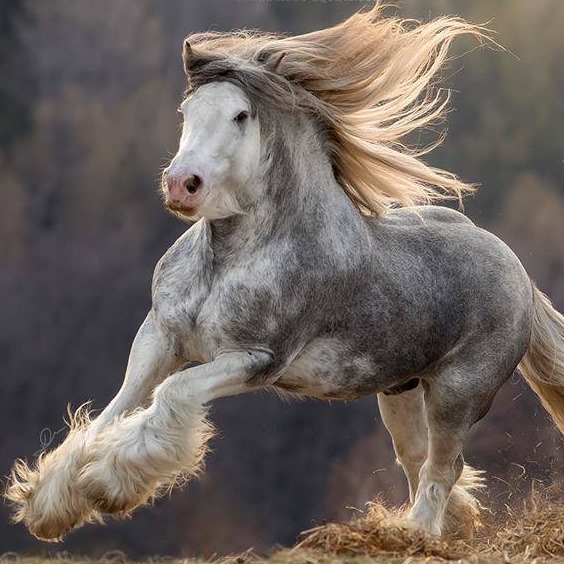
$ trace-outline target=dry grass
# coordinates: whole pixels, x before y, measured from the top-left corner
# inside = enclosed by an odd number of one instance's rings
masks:
[[[561,495],[557,499],[541,498],[538,494],[518,510],[507,510],[505,521],[496,523],[491,518],[473,540],[460,540],[434,537],[414,527],[406,521],[402,510],[389,511],[377,503],[369,503],[363,516],[348,523],[324,525],[303,533],[301,540],[289,555],[291,561],[293,556],[300,560],[299,552],[303,550],[309,551],[309,557],[306,561],[311,563],[334,562],[354,562],[350,557],[366,557],[375,558],[374,562],[437,562],[454,561],[478,564],[490,564],[504,563],[519,564],[564,563],[564,502]],[[334,555],[334,560],[326,560],[324,555]],[[314,555],[320,555],[316,561]],[[383,556],[389,560],[380,560]]]
[[[366,514],[359,518],[343,524],[327,524],[305,532],[294,550],[309,549],[339,555],[405,557],[415,556],[460,559],[468,553],[467,547],[462,541],[448,540],[430,535],[410,524],[405,518],[403,510],[389,511],[382,505],[374,502],[368,504]]]
[[[365,512],[359,517],[347,523],[323,525],[302,533],[295,548],[278,550],[267,557],[257,556],[253,551],[216,560],[215,564],[402,564],[453,562],[476,564],[564,564],[564,502],[561,489],[543,497],[536,494],[518,510],[507,509],[504,522],[494,522],[492,516],[473,540],[459,540],[433,537],[409,524],[404,517],[404,509],[389,510],[379,503],[369,503]],[[45,559],[41,558],[20,558],[11,552],[0,556],[0,561],[16,561],[21,564],[93,564],[94,560],[66,557]],[[153,564],[211,564],[210,560],[178,559],[157,559],[147,561]],[[116,564],[126,564],[127,560],[123,555],[111,553],[100,561]]]

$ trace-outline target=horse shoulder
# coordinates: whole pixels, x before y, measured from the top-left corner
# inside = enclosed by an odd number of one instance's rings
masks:
[[[276,349],[279,355],[284,348],[283,341],[288,338],[289,319],[299,310],[306,297],[299,292],[291,291],[295,269],[289,256],[284,249],[274,245],[269,245],[257,252],[242,256],[234,263],[220,269],[215,273],[210,292],[202,306],[197,322],[202,331],[219,346],[234,348],[249,346]]]
[[[186,328],[194,324],[204,299],[209,295],[212,280],[213,254],[211,249],[209,227],[206,221],[202,219],[196,223],[181,236],[177,240],[167,251],[158,262],[153,275],[152,290],[153,309],[158,320],[173,333],[182,334]]]

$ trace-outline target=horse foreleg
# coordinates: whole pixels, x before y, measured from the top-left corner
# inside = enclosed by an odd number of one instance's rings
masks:
[[[424,391],[420,383],[416,388],[396,395],[387,395],[383,393],[378,394],[378,404],[383,422],[391,436],[398,463],[400,464],[408,480],[410,503],[414,502],[419,480],[419,472],[427,457],[428,449],[427,426],[425,418]]]
[[[99,516],[92,505],[76,485],[79,470],[97,434],[117,416],[136,407],[145,401],[152,390],[178,363],[167,336],[158,329],[150,313],[138,332],[133,344],[123,385],[117,395],[95,420],[91,421],[86,409],[81,409],[71,417],[69,433],[63,443],[53,451],[41,454],[33,467],[21,460],[15,463],[6,496],[15,506],[14,520],[24,522],[32,534],[45,540],[57,540],[70,529]]]
[[[206,448],[206,443],[211,435],[211,427],[205,421],[206,403],[218,397],[237,394],[270,383],[263,378],[259,384],[254,376],[266,370],[271,361],[271,355],[264,352],[230,352],[218,356],[214,361],[173,374],[156,389],[151,405],[128,416],[117,420],[107,427],[98,435],[89,451],[87,464],[81,468],[78,484],[93,505],[101,511],[111,513],[126,513],[155,496],[158,492],[171,487],[182,477],[187,478],[198,474]]]

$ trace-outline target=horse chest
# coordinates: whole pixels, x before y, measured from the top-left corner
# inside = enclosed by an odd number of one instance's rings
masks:
[[[155,270],[153,281],[153,309],[160,324],[175,340],[175,344],[179,354],[186,359],[207,362],[213,359],[221,350],[238,346],[233,337],[240,325],[240,313],[243,299],[241,288],[247,287],[243,279],[247,274],[247,268],[234,268],[221,273],[215,270],[208,232],[205,225],[196,224],[171,247],[159,262]]]
[[[238,325],[237,300],[230,296],[229,288],[222,284],[221,280],[210,276],[204,271],[198,272],[193,268],[188,276],[179,277],[176,272],[171,272],[170,277],[164,276],[161,283],[154,289],[153,307],[160,322],[170,334],[174,335],[179,353],[188,360],[196,360],[209,363],[221,350],[235,348],[239,346],[233,333]]]

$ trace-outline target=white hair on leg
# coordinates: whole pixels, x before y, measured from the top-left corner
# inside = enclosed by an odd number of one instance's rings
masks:
[[[414,504],[409,514],[409,518],[422,528],[434,535],[440,535],[442,531],[443,517],[454,480],[452,476],[440,476],[441,471],[432,467],[426,463],[422,469],[422,473]]]
[[[463,473],[464,461],[462,454],[463,439],[466,429],[445,428],[444,422],[439,423],[436,416],[437,408],[437,403],[429,403],[426,398],[427,419],[429,431],[429,450],[427,459],[421,468],[418,487],[414,504],[409,515],[410,519],[432,534],[439,535],[443,532],[443,524],[448,501],[454,486]]]
[[[206,443],[212,435],[212,427],[205,419],[206,409],[197,401],[182,405],[182,410],[176,411],[167,406],[153,404],[147,409],[137,411],[127,417],[118,419],[102,432],[88,451],[86,463],[80,471],[78,486],[98,510],[108,513],[126,513],[156,496],[159,490],[171,487],[182,478],[187,479],[198,474],[206,451]]]
[[[63,534],[78,524],[100,518],[82,493],[74,487],[79,469],[82,462],[89,431],[90,418],[86,406],[82,406],[74,414],[70,414],[69,432],[64,442],[55,450],[41,455],[36,462],[35,467],[30,467],[24,460],[18,460],[15,464],[10,477],[10,483],[5,496],[14,504],[16,510],[14,520],[24,522],[32,534],[43,540],[59,540]]]
[[[123,385],[116,396],[97,418],[91,421],[85,405],[74,414],[70,414],[69,432],[64,442],[52,452],[43,453],[32,468],[23,460],[17,461],[12,471],[6,496],[15,506],[14,521],[25,523],[32,534],[44,540],[58,540],[71,529],[100,517],[93,505],[76,486],[80,468],[85,462],[98,433],[117,416],[145,402],[151,391],[180,361],[171,353],[167,337],[157,328],[151,311],[138,332],[133,344]]]
[[[205,404],[215,398],[240,393],[251,389],[247,381],[250,369],[271,361],[270,353],[245,351],[224,353],[211,362],[173,374],[156,389],[153,402],[149,407],[117,420],[100,433],[88,453],[88,463],[81,469],[78,485],[96,508],[108,513],[126,513],[163,491],[172,487],[181,479],[187,479],[198,474],[206,451],[206,444],[212,435],[212,429],[205,419],[206,410]],[[268,385],[266,381],[257,385]]]
[[[442,531],[444,535],[459,538],[471,538],[475,532],[482,524],[480,516],[482,506],[478,500],[473,494],[476,490],[486,488],[484,472],[465,464],[461,475],[451,491],[445,512]]]

